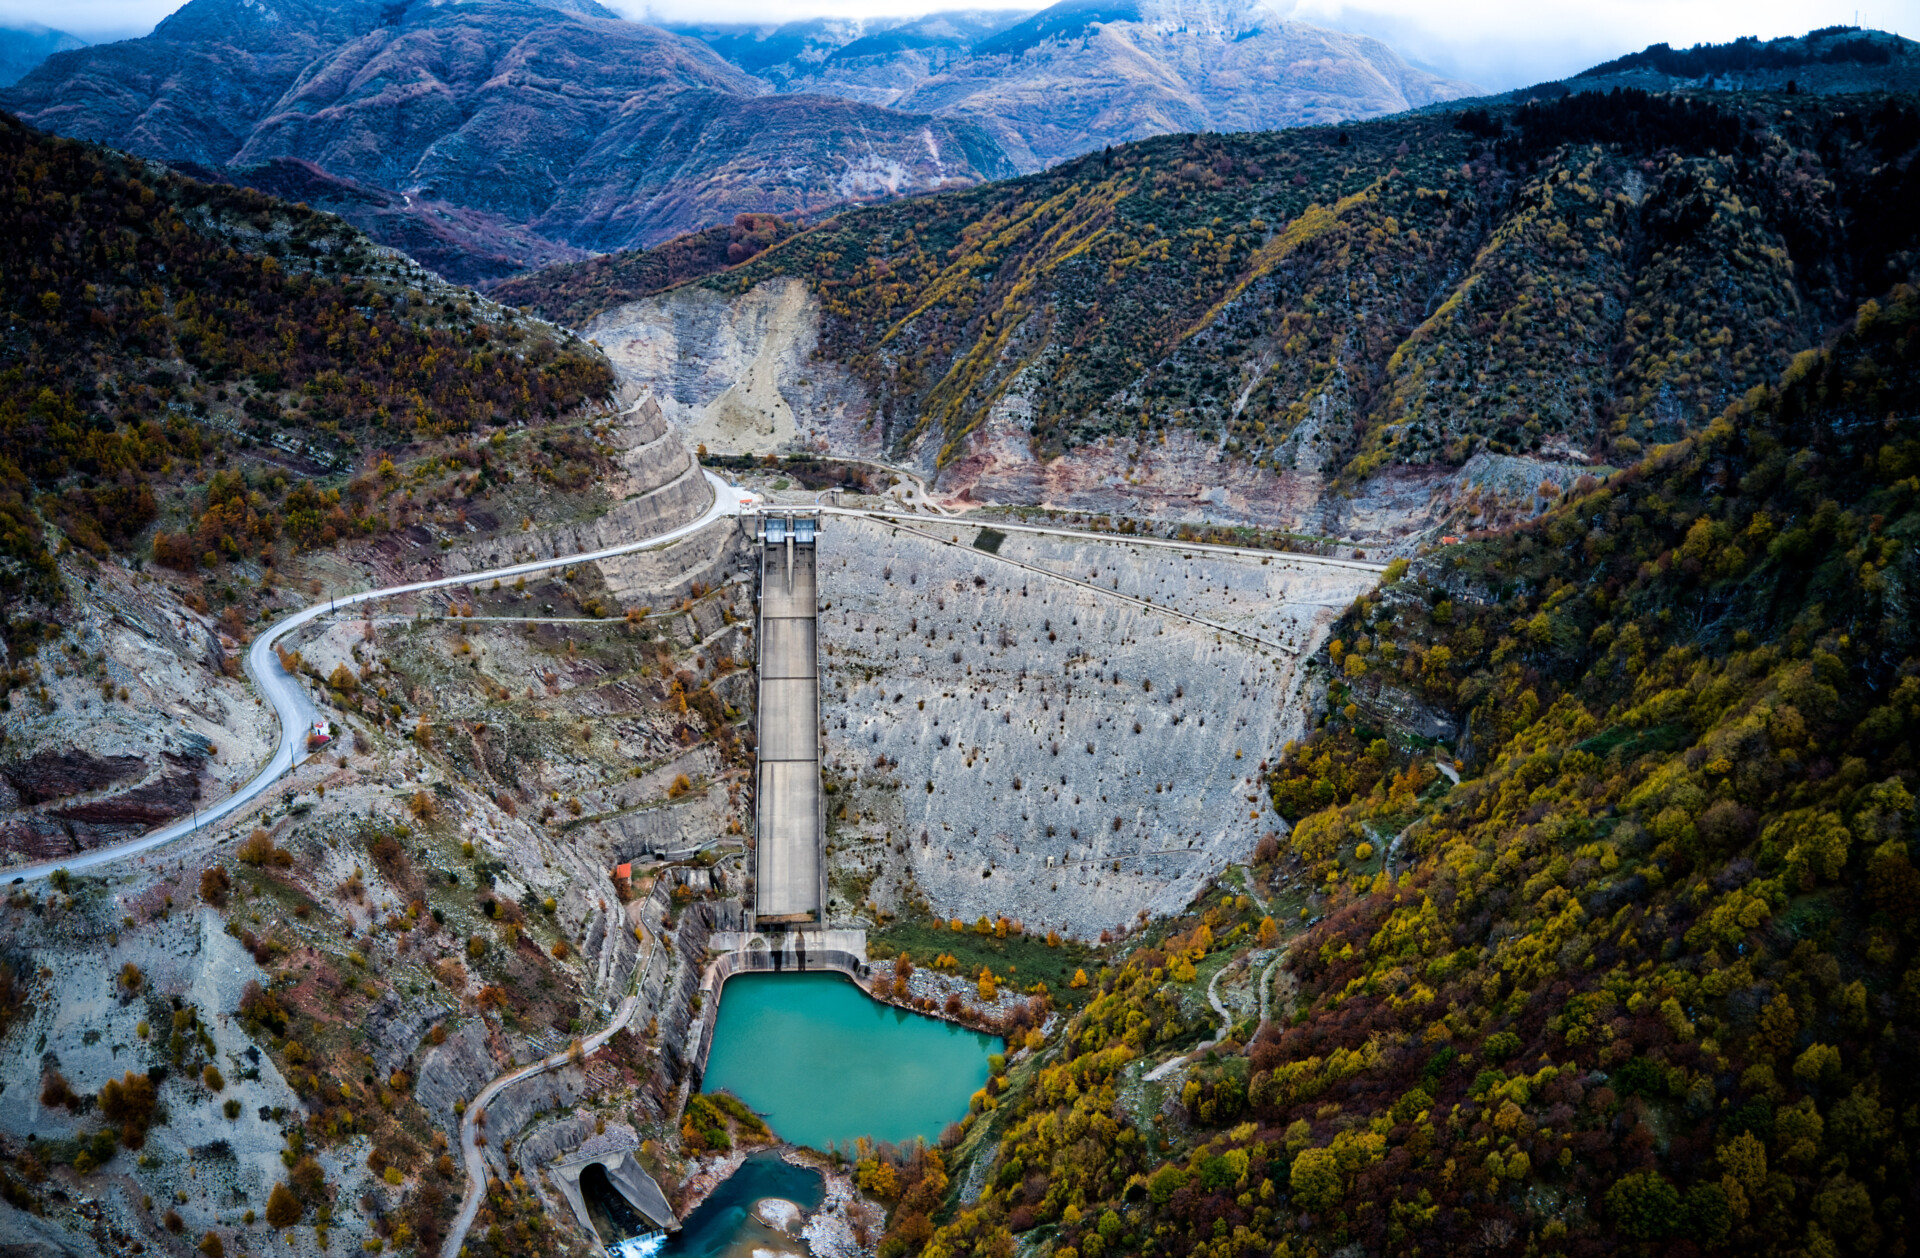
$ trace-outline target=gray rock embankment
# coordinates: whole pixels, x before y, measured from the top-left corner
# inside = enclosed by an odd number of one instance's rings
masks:
[[[111,895],[18,922],[11,935],[18,956],[33,963],[24,973],[36,975],[33,1009],[0,1045],[0,1129],[16,1151],[30,1134],[40,1141],[87,1134],[100,1126],[97,1115],[41,1105],[42,1077],[57,1069],[77,1095],[94,1096],[109,1080],[174,1064],[166,1042],[175,1001],[193,1013],[212,1045],[211,1059],[224,1076],[220,1090],[209,1089],[197,1073],[169,1069],[159,1085],[160,1119],[149,1131],[145,1152],[151,1160],[136,1173],[133,1154],[121,1152],[98,1181],[79,1181],[94,1218],[126,1226],[141,1192],[171,1200],[193,1235],[228,1222],[239,1204],[263,1205],[273,1184],[285,1176],[283,1116],[302,1112],[302,1103],[234,1015],[246,984],[267,977],[212,909],[188,909],[181,894],[179,911],[113,939],[105,928],[160,901]],[[85,1224],[54,1215],[54,1223],[73,1222],[76,1231],[57,1241],[18,1225],[17,1212],[0,1208],[0,1217],[17,1216],[0,1231],[0,1241],[19,1235],[46,1245],[21,1252],[102,1252],[87,1242]],[[142,977],[138,994],[120,982],[122,965],[136,965]],[[135,1177],[132,1198],[109,1189],[106,1177]]]
[[[654,395],[689,444],[703,444],[716,454],[761,454],[796,449],[880,457],[886,441],[863,386],[844,369],[816,354],[821,318],[820,303],[801,280],[789,278],[767,281],[736,299],[692,285],[610,310],[589,323],[584,333],[600,343],[623,380]]]
[[[451,1030],[445,1042],[423,1053],[414,1096],[431,1114],[438,1130],[457,1132],[459,1121],[455,1105],[463,1106],[501,1071],[490,1050],[487,1028],[479,1020],[469,1020]]]
[[[1179,912],[1210,876],[1249,855],[1261,834],[1285,827],[1265,799],[1259,764],[1306,730],[1296,658],[1149,608],[1013,568],[967,545],[943,545],[873,522],[835,517],[822,533],[822,704],[830,772],[863,784],[836,798],[833,824],[867,839],[836,854],[835,885],[866,879],[922,893],[941,916],[1009,915],[1036,929],[1089,937],[1148,913]],[[1371,573],[1211,555],[1135,553],[1115,543],[1099,559],[1082,543],[1065,542],[1054,553],[1025,542],[1024,557],[1117,592],[1153,590],[1156,603],[1212,617],[1229,616],[1312,652],[1339,611],[1376,579]],[[965,538],[971,529],[928,527]],[[832,911],[850,916],[858,906],[840,903]]]

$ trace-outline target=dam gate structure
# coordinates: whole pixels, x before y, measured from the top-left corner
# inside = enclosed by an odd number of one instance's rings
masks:
[[[824,847],[825,824],[819,690],[816,543],[820,514],[799,508],[762,512],[755,533],[759,545],[757,655],[758,669],[754,929],[819,927],[825,924],[826,894]]]

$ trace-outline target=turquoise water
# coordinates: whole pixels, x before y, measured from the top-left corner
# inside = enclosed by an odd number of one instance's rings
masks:
[[[999,1047],[995,1038],[873,1000],[848,979],[832,973],[782,974],[751,973],[732,978],[724,985],[703,1087],[707,1092],[729,1090],[762,1115],[781,1139],[823,1150],[830,1144],[846,1146],[859,1136],[903,1145],[920,1136],[933,1142],[948,1123],[964,1117],[972,1094],[988,1080],[987,1056]]]
[[[789,1164],[769,1150],[752,1155],[684,1220],[681,1231],[671,1235],[660,1252],[662,1258],[746,1258],[756,1249],[793,1253],[806,1251],[805,1243],[760,1224],[750,1213],[755,1201],[772,1196],[794,1202],[809,1214],[824,1201],[824,1181],[818,1172]]]

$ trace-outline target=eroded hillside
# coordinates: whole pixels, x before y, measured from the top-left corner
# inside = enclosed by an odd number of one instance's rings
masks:
[[[783,443],[911,461],[953,495],[1112,509],[1095,495],[1108,485],[1171,512],[1179,495],[1224,488],[1218,516],[1378,538],[1428,527],[1437,500],[1486,486],[1484,455],[1530,459],[1509,497],[1633,460],[1639,452],[1696,430],[1914,265],[1914,224],[1896,209],[1907,201],[1920,116],[1904,98],[1648,97],[1628,92],[1291,132],[1158,139],[1115,149],[1022,181],[841,215],[702,282],[598,312],[587,325],[628,379],[654,389],[687,422],[699,425],[740,400],[767,423],[697,429],[719,449],[766,449]],[[736,330],[708,356],[686,348],[707,325]]]
[[[698,914],[679,951],[690,904],[740,886],[721,858],[748,802],[740,790],[743,596],[730,520],[657,551],[464,585],[319,620],[276,646],[324,735],[294,728],[296,763],[220,823],[83,874],[51,867],[196,813],[255,777],[282,733],[241,661],[264,625],[329,595],[640,540],[699,520],[714,490],[655,406],[609,407],[612,375],[598,356],[553,328],[446,286],[332,218],[12,126],[3,135],[9,174],[6,292],[15,357],[0,408],[7,457],[6,696],[0,723],[0,833],[17,876],[0,917],[0,1240],[44,1253],[434,1250],[464,1197],[479,1209],[469,1253],[560,1253],[574,1242],[565,1200],[496,1156],[499,1195],[480,1203],[458,1146],[461,1113],[489,1080],[521,1061],[566,1049],[632,995],[632,1029],[500,1103],[495,1130],[561,1153],[587,1141],[634,1150],[644,1128],[673,1147],[682,1031],[708,920]],[[655,873],[615,883],[615,866],[636,856]]]

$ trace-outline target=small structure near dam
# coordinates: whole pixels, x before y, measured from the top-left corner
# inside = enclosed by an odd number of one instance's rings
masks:
[[[658,1185],[639,1164],[631,1150],[581,1155],[549,1167],[552,1180],[585,1228],[599,1239],[608,1253],[653,1252],[657,1245],[652,1243],[680,1225]]]

